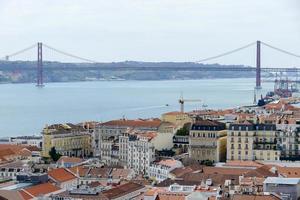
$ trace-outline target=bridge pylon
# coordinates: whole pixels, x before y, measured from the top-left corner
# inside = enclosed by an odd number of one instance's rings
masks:
[[[259,90],[259,89],[263,88],[261,86],[261,41],[257,41],[256,44],[256,85],[255,89]]]
[[[43,79],[43,60],[42,43],[40,42],[38,42],[37,47],[37,85],[35,86],[39,87],[43,87],[44,86]]]

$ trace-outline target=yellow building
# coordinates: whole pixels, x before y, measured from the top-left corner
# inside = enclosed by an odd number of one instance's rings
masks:
[[[180,112],[176,112],[176,111],[174,112],[170,112],[162,114],[162,121],[167,122],[169,122],[175,124],[177,126],[182,126],[186,123],[191,123],[192,121],[192,117],[191,119],[187,113]]]
[[[246,123],[232,124],[229,127],[227,141],[227,160],[257,160],[272,161],[276,161],[280,159],[280,151],[277,147],[276,130],[276,124],[256,124],[248,122],[244,122]]]
[[[226,145],[227,139],[226,137],[227,133],[226,129],[225,124],[216,121],[210,120],[204,120],[200,119],[193,123],[190,130],[189,139],[189,156],[193,159],[199,161],[209,160],[215,162],[226,161]]]
[[[91,136],[88,130],[87,130],[82,126],[69,123],[67,124],[56,124],[49,126],[45,127],[42,132],[43,138],[43,142],[42,157],[49,157],[49,152],[53,146],[56,150],[56,151],[62,155],[68,156],[83,157],[91,155]]]

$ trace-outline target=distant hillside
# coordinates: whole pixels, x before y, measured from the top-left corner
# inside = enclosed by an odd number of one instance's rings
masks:
[[[102,63],[93,64],[83,63],[70,63],[48,62],[44,62],[44,78],[45,82],[59,82],[80,81],[103,80],[159,80],[182,79],[193,79],[216,78],[230,78],[251,77],[255,77],[255,72],[220,72],[200,70],[198,69],[208,67],[214,68],[219,67],[245,67],[245,68],[249,66],[233,65],[228,65],[210,64],[208,65],[189,62],[144,62],[126,61],[124,62]],[[16,61],[10,62],[4,61],[0,61],[0,83],[14,83],[35,82],[36,78],[36,62],[24,61]]]

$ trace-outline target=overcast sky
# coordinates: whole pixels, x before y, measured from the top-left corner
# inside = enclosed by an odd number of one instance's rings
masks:
[[[84,0],[0,0],[0,57],[28,46],[39,41],[62,50],[84,57],[104,62],[131,60],[144,61],[194,61],[215,55],[245,45],[258,39],[300,55],[300,0],[294,0]],[[264,66],[300,66],[300,59],[294,58],[263,48],[263,56],[262,61]],[[235,55],[213,61],[208,63],[242,64],[255,65],[255,47]],[[45,59],[57,59],[66,61],[70,60],[45,51]],[[26,57],[32,59],[36,57],[35,50],[20,57]]]

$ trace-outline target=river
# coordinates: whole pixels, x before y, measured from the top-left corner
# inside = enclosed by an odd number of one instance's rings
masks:
[[[140,118],[159,117],[162,113],[170,111],[179,110],[178,100],[182,91],[185,99],[202,99],[209,108],[229,108],[253,103],[253,91],[255,80],[251,78],[247,79],[242,79],[214,79],[192,80],[145,81],[110,81],[88,82],[48,83],[42,88],[35,87],[34,84],[4,84],[0,85],[0,137],[22,135],[28,135],[39,134],[46,124],[70,122],[75,123],[83,121],[102,121],[120,118]],[[186,103],[185,108],[186,111],[202,108],[202,103]],[[273,89],[273,83],[264,83],[262,93]]]

